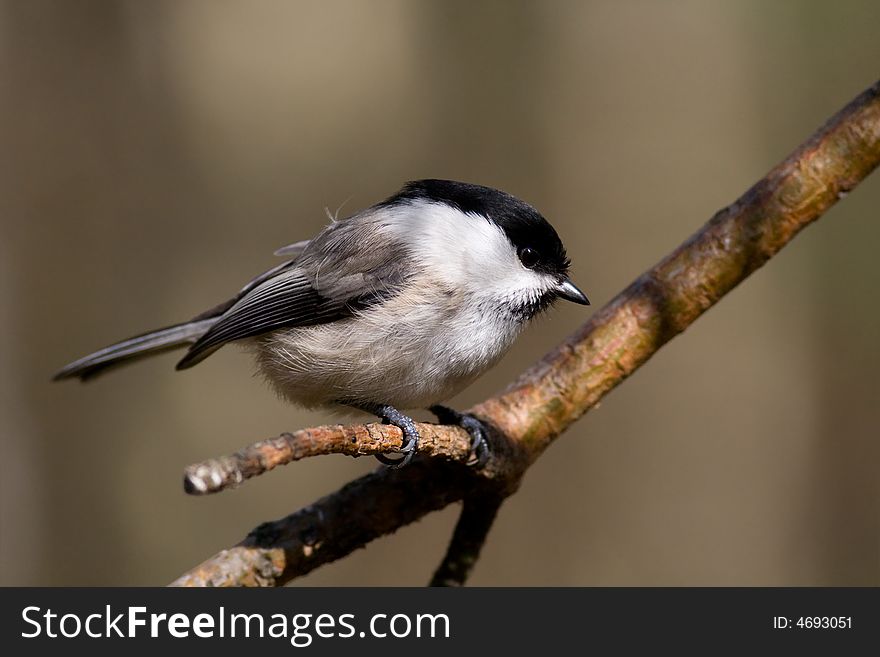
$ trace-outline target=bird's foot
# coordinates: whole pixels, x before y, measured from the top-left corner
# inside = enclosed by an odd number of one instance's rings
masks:
[[[394,469],[399,469],[410,463],[418,448],[420,436],[413,420],[409,416],[405,415],[391,405],[362,405],[361,409],[374,414],[381,418],[383,423],[398,427],[403,433],[403,443],[398,452],[403,455],[397,458],[393,458],[386,454],[377,454],[376,458],[383,464]]]
[[[476,417],[467,413],[463,413],[442,405],[433,405],[429,409],[437,418],[441,424],[459,426],[465,429],[471,437],[471,453],[466,465],[480,467],[486,464],[489,456],[489,449],[485,425]]]

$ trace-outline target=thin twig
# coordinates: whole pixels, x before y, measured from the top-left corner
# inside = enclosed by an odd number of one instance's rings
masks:
[[[343,454],[355,457],[393,452],[402,446],[402,432],[395,426],[378,424],[344,426],[340,425],[309,428],[254,443],[233,454],[208,460],[188,466],[184,473],[184,488],[187,493],[197,495],[213,493],[236,486],[245,480],[291,462],[313,456],[331,454]],[[420,435],[419,455],[466,462],[470,453],[470,438],[467,432],[456,427],[442,428],[433,424],[416,424]]]
[[[419,459],[403,471],[385,471],[357,480],[313,506],[269,525],[271,532],[252,534],[236,548],[219,553],[177,580],[177,585],[280,585],[311,570],[317,564],[341,557],[380,535],[391,532],[429,512],[466,497],[490,478],[501,496],[513,494],[526,470],[556,437],[645,362],[665,344],[776,253],[800,231],[848,193],[880,163],[880,86],[878,82],[851,102],[785,160],[735,202],[715,215],[705,226],[616,297],[577,332],[519,378],[509,389],[470,411],[491,425],[491,454],[487,465],[479,470],[441,461]],[[321,538],[320,548],[301,539],[313,528]]]

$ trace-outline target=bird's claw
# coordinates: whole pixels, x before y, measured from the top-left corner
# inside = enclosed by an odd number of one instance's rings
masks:
[[[466,464],[473,467],[483,467],[489,458],[489,448],[485,426],[476,416],[467,413],[463,413],[442,405],[430,406],[429,411],[436,415],[439,422],[449,425],[460,426],[468,432],[471,438],[471,449],[469,458]]]
[[[383,423],[398,427],[402,433],[402,445],[398,452],[403,455],[395,459],[386,454],[376,454],[376,459],[381,463],[392,469],[400,469],[409,464],[417,451],[420,438],[419,433],[412,419],[391,406],[384,405],[370,411],[382,418]]]

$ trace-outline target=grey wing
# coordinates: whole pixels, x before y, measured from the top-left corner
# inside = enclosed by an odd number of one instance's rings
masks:
[[[192,345],[186,355],[177,365],[177,370],[193,366],[228,342],[259,335],[281,328],[322,324],[345,318],[397,293],[403,280],[398,267],[386,266],[369,272],[343,271],[333,275],[322,276],[320,286],[315,284],[316,277],[306,268],[296,267],[283,271],[255,286],[232,305],[206,333]]]
[[[263,333],[285,325],[308,325],[332,314],[332,306],[318,294],[301,271],[294,270],[283,272],[257,285],[239,298],[201,338],[192,345],[185,356],[177,365],[177,369],[184,369],[195,365],[227,342]]]
[[[292,258],[260,274],[250,281],[233,297],[195,316],[191,321],[198,321],[212,317],[217,317],[227,311],[246,294],[260,284],[291,267],[309,244],[310,240],[304,240],[283,247],[274,252],[274,255]]]
[[[199,362],[228,342],[256,336],[278,329],[327,323],[346,318],[398,293],[413,265],[408,248],[386,230],[383,214],[372,208],[347,219],[330,224],[308,243],[300,242],[280,250],[286,255],[296,255],[294,259],[263,275],[247,286],[228,308],[224,309],[216,323],[193,345],[176,367],[181,370]]]

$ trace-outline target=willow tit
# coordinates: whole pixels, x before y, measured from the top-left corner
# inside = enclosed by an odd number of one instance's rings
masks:
[[[431,408],[441,421],[462,424],[478,443],[482,436],[478,420],[437,405],[465,387],[499,360],[528,321],[559,298],[588,306],[588,298],[568,279],[569,261],[557,233],[535,208],[506,193],[489,187],[444,180],[424,180],[407,183],[397,194],[348,218],[332,222],[311,240],[295,243],[275,252],[287,260],[250,281],[236,296],[186,322],[130,338],[72,362],[55,374],[55,380],[70,378],[90,379],[118,365],[176,348],[189,348],[176,369],[193,367],[228,342],[239,342],[253,351],[262,374],[282,397],[306,407],[345,406],[372,413],[402,430],[404,438],[400,459],[382,458],[383,463],[399,467],[408,463],[417,448],[419,436],[413,421],[398,409]]]

